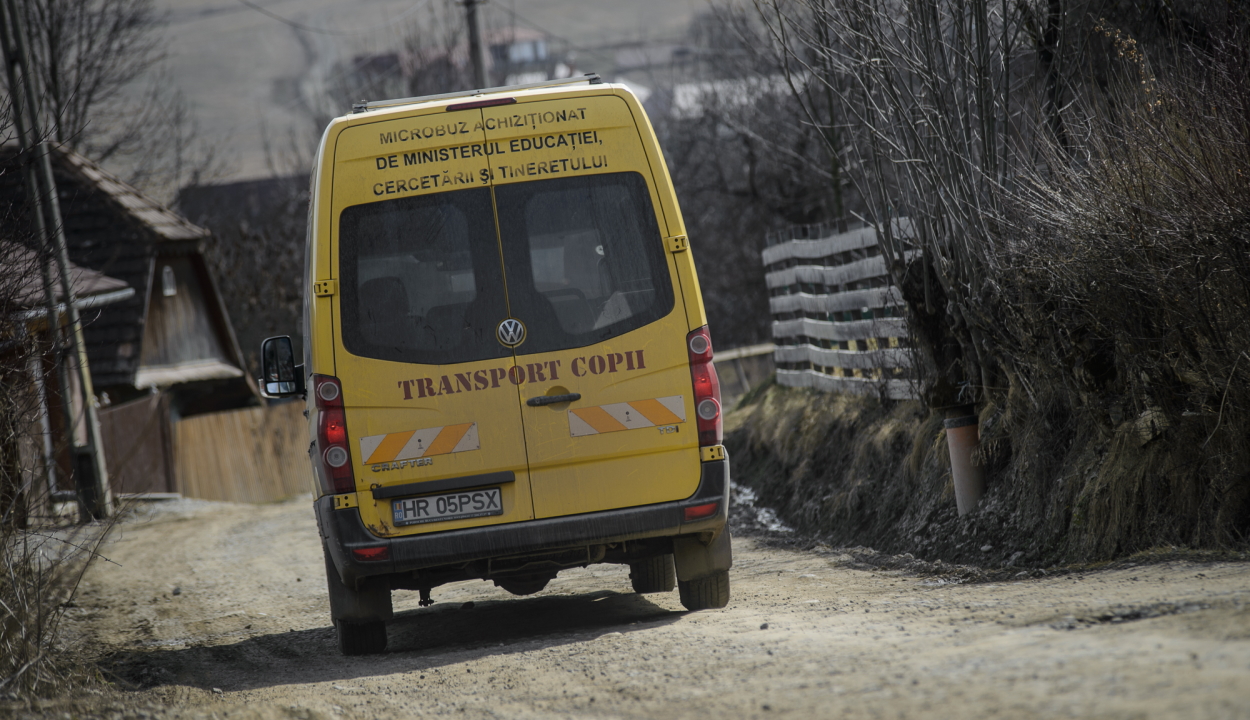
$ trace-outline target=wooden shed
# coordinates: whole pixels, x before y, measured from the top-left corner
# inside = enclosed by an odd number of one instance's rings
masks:
[[[215,281],[202,254],[209,234],[76,153],[55,148],[52,157],[71,261],[124,282],[137,291],[133,298],[102,308],[83,319],[93,382],[103,404],[129,401],[157,390],[170,394],[170,410],[177,417],[259,404],[254,381],[246,376],[242,356]],[[15,160],[15,146],[0,147],[0,206],[12,207],[20,217],[26,206],[24,190]]]
[[[52,161],[71,262],[119,281],[135,291],[129,298],[83,311],[84,334],[93,383],[101,408],[102,434],[114,492],[176,492],[172,444],[173,423],[185,417],[261,405],[255,382],[246,375],[244,361],[216,283],[202,253],[210,232],[193,224],[80,155],[54,147]],[[29,221],[26,196],[15,145],[0,146],[0,208],[8,208],[17,235]]]

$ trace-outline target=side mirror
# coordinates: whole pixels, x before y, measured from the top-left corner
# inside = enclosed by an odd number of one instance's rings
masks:
[[[262,367],[262,376],[260,384],[263,396],[267,398],[283,398],[305,395],[305,382],[303,374],[303,366],[295,364],[292,342],[290,336],[277,336],[264,340],[261,347]]]

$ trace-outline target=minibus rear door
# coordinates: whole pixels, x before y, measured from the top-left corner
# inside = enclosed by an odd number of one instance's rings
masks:
[[[630,107],[618,96],[602,95],[529,102],[484,110],[487,139],[502,151],[490,158],[511,314],[525,325],[525,339],[514,347],[522,383],[523,417],[535,517],[551,517],[682,499],[693,493],[699,480],[699,456],[686,337],[689,329],[674,260],[667,251],[649,163]]]
[[[486,160],[488,154],[478,109],[448,112],[440,108],[431,114],[360,124],[343,131],[337,142],[334,187],[334,275],[338,280],[335,367],[342,384],[362,519],[377,534],[390,535],[438,531],[533,518],[515,361],[512,350],[497,340],[496,329],[509,315]]]

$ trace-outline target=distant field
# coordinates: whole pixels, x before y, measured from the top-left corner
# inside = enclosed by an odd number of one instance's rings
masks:
[[[405,25],[426,15],[426,7],[412,12],[414,0],[255,0],[273,13],[309,26],[351,33],[334,35],[298,31],[234,0],[157,0],[157,6],[168,13],[169,66],[174,80],[192,103],[204,136],[218,145],[231,164],[229,179],[241,179],[268,174],[264,151],[264,136],[283,144],[291,128],[307,122],[294,106],[299,89],[338,58],[397,46]],[[683,32],[694,15],[707,7],[705,0],[502,0],[486,5],[487,23],[506,24],[505,8],[579,47],[591,48],[624,40],[675,38]],[[602,70],[603,57],[579,57],[579,71]],[[427,0],[438,5],[449,0]]]

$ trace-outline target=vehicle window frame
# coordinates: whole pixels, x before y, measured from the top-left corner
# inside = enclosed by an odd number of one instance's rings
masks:
[[[449,365],[507,358],[512,355],[512,350],[498,342],[494,333],[497,323],[508,316],[508,302],[499,252],[499,240],[494,215],[494,200],[490,187],[474,187],[357,204],[343,208],[338,215],[337,251],[339,268],[339,337],[345,350],[356,357],[421,365]],[[435,348],[407,345],[381,345],[367,340],[361,326],[359,286],[360,254],[352,236],[356,230],[347,226],[356,214],[385,212],[386,207],[399,208],[444,200],[455,194],[470,202],[452,205],[462,211],[468,223],[467,232],[474,276],[474,298],[467,302],[465,311],[486,315],[490,310],[475,309],[474,304],[488,305],[493,302],[483,291],[498,291],[495,317],[478,329],[479,338],[471,348],[473,352],[456,353],[457,348]],[[478,205],[468,213],[459,205]],[[412,340],[418,340],[418,331],[414,329]]]
[[[670,264],[649,183],[641,173],[633,171],[527,181],[495,186],[495,207],[508,284],[509,303],[514,316],[527,323],[527,340],[515,349],[517,356],[576,349],[594,345],[645,327],[671,314],[676,306],[676,292]],[[512,199],[505,196],[510,192],[520,192],[524,189],[561,186],[623,186],[632,198],[639,215],[639,229],[644,234],[636,246],[643,249],[654,288],[655,296],[649,307],[609,325],[576,335],[570,334],[561,327],[557,328],[563,338],[544,337],[544,328],[534,328],[524,316],[526,309],[537,312],[532,306],[534,295],[545,298],[544,293],[536,288],[531,253],[533,249],[524,218],[505,217]],[[510,232],[522,233],[524,248],[511,246]]]

